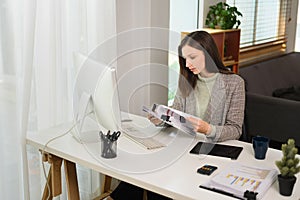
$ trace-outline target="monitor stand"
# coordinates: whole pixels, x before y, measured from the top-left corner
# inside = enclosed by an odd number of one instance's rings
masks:
[[[75,123],[77,123],[75,126],[75,130],[71,132],[73,136],[78,142],[83,143],[90,143],[97,142],[100,140],[99,135],[100,128],[95,118],[93,106],[92,97],[90,94],[83,92],[80,98],[80,100],[78,106],[78,111],[75,119]]]

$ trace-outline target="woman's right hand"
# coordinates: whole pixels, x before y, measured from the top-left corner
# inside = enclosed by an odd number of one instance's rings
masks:
[[[194,131],[202,133],[206,135],[210,134],[212,128],[211,128],[210,124],[200,119],[197,119],[192,117],[188,117],[187,120],[193,125],[194,129]]]
[[[150,114],[148,114],[147,117],[154,125],[158,126],[162,124],[163,122],[163,121]]]

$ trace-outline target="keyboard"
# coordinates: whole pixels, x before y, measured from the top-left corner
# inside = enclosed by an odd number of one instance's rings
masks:
[[[166,147],[166,145],[155,139],[151,137],[146,138],[142,138],[129,135],[130,134],[125,134],[127,138],[128,138],[140,145],[148,149],[149,150],[165,147]]]
[[[166,147],[166,145],[153,137],[138,137],[135,135],[139,135],[143,136],[144,134],[135,127],[130,124],[125,124],[127,125],[122,125],[122,128],[125,133],[124,135],[131,140],[144,147],[149,150],[165,147]],[[132,134],[127,134],[130,133]]]

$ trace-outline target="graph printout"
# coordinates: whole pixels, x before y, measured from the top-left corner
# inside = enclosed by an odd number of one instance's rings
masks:
[[[257,198],[260,199],[266,191],[273,183],[276,180],[277,172],[275,169],[260,168],[248,166],[237,163],[234,163],[229,166],[223,171],[213,177],[209,182],[205,184],[207,187],[214,188],[232,193],[232,194],[243,197],[244,192],[248,190],[249,191],[258,192]]]

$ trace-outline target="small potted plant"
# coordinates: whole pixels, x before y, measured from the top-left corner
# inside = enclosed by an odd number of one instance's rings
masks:
[[[228,5],[227,3],[220,2],[215,5],[209,7],[209,11],[207,15],[205,24],[210,28],[211,28],[232,29],[235,25],[236,30],[238,28],[241,23],[241,21],[237,19],[238,16],[242,16],[242,13],[238,11],[236,7]]]
[[[296,158],[296,153],[297,155],[298,150],[295,146],[295,142],[294,139],[288,139],[287,144],[283,144],[282,147],[283,156],[281,160],[275,162],[275,163],[278,168],[280,172],[279,176],[278,174],[279,190],[280,194],[286,196],[290,196],[292,193],[294,185],[296,181],[296,177],[295,174],[296,174],[300,171],[299,158]]]

